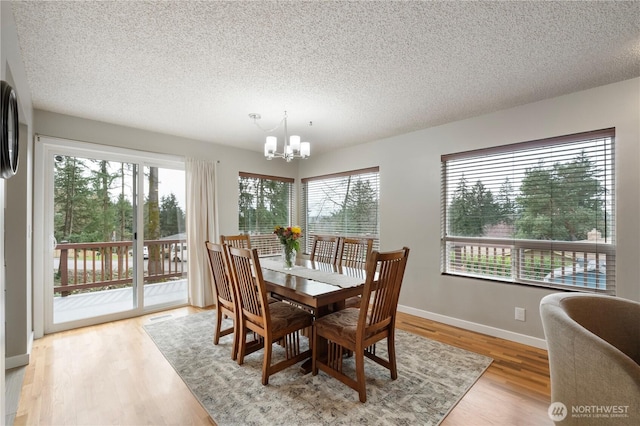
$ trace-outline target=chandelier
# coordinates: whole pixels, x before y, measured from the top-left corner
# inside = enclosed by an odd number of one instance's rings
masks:
[[[264,148],[264,155],[269,161],[275,157],[284,159],[288,162],[295,158],[307,159],[310,155],[310,142],[301,142],[300,136],[296,135],[292,135],[288,138],[287,117],[287,113],[285,110],[283,119],[272,129],[264,129],[257,123],[261,118],[261,114],[253,113],[249,114],[249,116],[254,122],[256,126],[265,132],[269,133],[274,131],[284,125],[284,146],[281,152],[277,152],[277,136],[267,136]],[[312,121],[308,124],[312,125]]]

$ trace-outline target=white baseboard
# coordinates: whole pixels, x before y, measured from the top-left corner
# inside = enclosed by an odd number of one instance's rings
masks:
[[[30,354],[31,354],[34,337],[33,331],[31,332],[28,339],[27,346],[27,353],[17,355],[10,357],[5,358],[5,370],[8,370],[14,368],[28,365],[30,361]]]
[[[398,311],[445,324],[476,332],[503,339],[531,346],[542,349],[547,350],[546,340],[513,332],[460,319],[430,312],[402,305],[398,305]]]
[[[5,370],[8,370],[14,368],[28,365],[30,357],[30,354],[22,354],[14,356],[5,358]]]

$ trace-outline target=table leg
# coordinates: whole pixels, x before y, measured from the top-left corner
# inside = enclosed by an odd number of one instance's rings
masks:
[[[324,316],[339,309],[339,302],[338,304],[334,304],[320,307],[316,310],[315,314],[316,318]],[[321,359],[326,357],[327,342],[326,339],[321,337],[318,343],[318,355]],[[304,375],[312,371],[312,359],[310,358],[303,362],[300,368]],[[309,337],[310,343],[312,338],[312,333]],[[344,305],[344,302],[341,304]]]

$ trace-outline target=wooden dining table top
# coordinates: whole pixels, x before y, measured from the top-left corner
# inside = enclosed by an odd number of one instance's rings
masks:
[[[312,269],[317,269],[327,272],[362,278],[362,284],[345,288],[288,273],[261,268],[267,291],[313,308],[318,314],[322,314],[329,306],[342,303],[349,298],[361,295],[366,278],[366,272],[360,269],[341,267],[335,265],[303,259],[296,259],[296,265]]]

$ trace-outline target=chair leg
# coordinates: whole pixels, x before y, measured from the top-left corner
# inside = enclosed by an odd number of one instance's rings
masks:
[[[234,319],[233,328],[233,333],[232,354],[232,358],[233,360],[237,360],[238,350],[238,342],[240,334],[239,335],[238,328],[238,321]]]
[[[272,348],[272,343],[268,342],[268,339],[265,338],[264,351],[263,367],[262,376],[262,384],[267,386],[269,378],[269,372],[271,364]]]
[[[356,377],[359,396],[359,399],[362,403],[366,402],[366,381],[364,367],[364,348],[356,346],[355,354],[356,372]]]
[[[318,351],[317,346],[318,348],[318,342],[317,333],[316,326],[312,327],[312,338],[310,341],[310,343],[312,347],[312,375],[315,376],[318,374],[317,359]]]
[[[222,320],[222,316],[223,316],[219,309],[217,310],[216,321],[216,327],[214,335],[214,345],[218,345],[219,343],[220,333]]]
[[[237,361],[238,365],[242,365],[244,361],[244,357],[246,352],[246,333],[244,324],[241,319],[238,323],[238,330],[237,328],[238,333],[237,337],[239,344],[238,348]]]
[[[391,376],[391,380],[396,380],[398,376],[397,371],[396,357],[395,350],[395,334],[392,329],[387,339],[388,352]]]

